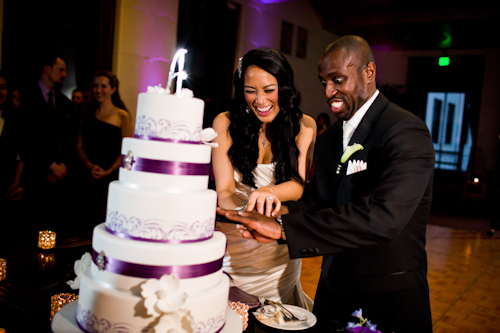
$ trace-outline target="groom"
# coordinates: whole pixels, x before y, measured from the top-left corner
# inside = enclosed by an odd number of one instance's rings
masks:
[[[315,301],[314,312],[318,318],[317,332],[331,332],[357,319],[350,316],[353,311],[362,308],[364,317],[379,325],[377,329],[385,333],[432,332],[425,245],[425,230],[431,203],[434,162],[434,150],[427,128],[422,120],[392,103],[375,88],[376,67],[370,47],[364,39],[356,36],[344,36],[329,45],[321,56],[318,67],[318,74],[328,104],[339,120],[320,136],[315,149],[315,173],[311,195],[297,202],[285,202],[280,217],[274,219],[251,212],[236,213],[217,209],[219,213],[246,226],[243,236],[265,242],[276,240],[287,243],[291,259],[323,255],[323,265]],[[363,149],[350,154],[352,148],[345,148],[360,143]]]

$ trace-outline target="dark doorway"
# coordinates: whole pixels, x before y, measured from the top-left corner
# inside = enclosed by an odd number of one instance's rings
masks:
[[[429,128],[436,153],[436,167],[434,181],[434,201],[433,206],[435,211],[461,213],[465,211],[465,200],[468,181],[474,168],[476,144],[485,61],[484,56],[450,56],[450,64],[446,66],[439,66],[439,57],[413,57],[409,59],[409,68],[407,90],[409,98],[408,108],[424,120]]]
[[[235,55],[239,9],[239,5],[225,1],[215,0],[184,0],[179,2],[177,48],[187,48],[185,68],[188,73],[188,79],[184,81],[184,87],[192,89],[195,97],[205,100],[204,127],[210,127],[216,115],[221,112],[229,110],[232,91],[233,68]]]
[[[413,57],[409,58],[408,89],[408,95],[411,100],[409,106],[410,110],[426,121],[432,136],[436,151],[437,169],[467,172],[473,169],[479,116],[485,58],[481,56],[451,56],[449,66],[439,66],[439,57]],[[452,135],[458,137],[456,156],[452,157],[452,153],[445,147],[453,139]],[[458,134],[453,132],[454,128],[460,130]],[[445,159],[442,154],[448,154]],[[463,99],[457,102],[456,98]]]

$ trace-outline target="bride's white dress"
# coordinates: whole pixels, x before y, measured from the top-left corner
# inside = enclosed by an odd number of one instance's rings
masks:
[[[252,239],[246,239],[241,236],[241,232],[237,229],[235,224],[225,223],[217,223],[217,229],[225,233],[227,240],[227,248],[222,269],[230,275],[235,286],[248,293],[255,296],[262,296],[273,301],[277,301],[287,304],[297,305],[312,311],[313,302],[303,291],[300,283],[301,259],[290,259],[287,245],[280,245],[276,241],[264,244]],[[256,188],[275,184],[274,174],[275,164],[258,164],[253,172]],[[245,203],[254,189],[245,184],[241,183],[241,174],[235,170],[236,195]]]

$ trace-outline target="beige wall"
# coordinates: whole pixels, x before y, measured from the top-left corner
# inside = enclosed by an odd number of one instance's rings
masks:
[[[120,94],[135,121],[138,93],[146,91],[147,87],[161,84],[163,88],[167,85],[168,75],[171,61],[176,51],[177,21],[179,0],[117,0],[117,16],[115,30],[115,42],[113,56],[113,71],[117,76],[120,82]]]
[[[339,37],[322,29],[322,21],[307,0],[288,1],[272,4],[262,4],[256,1],[246,0],[236,0],[241,6],[236,54],[234,68],[236,68],[238,59],[250,50],[260,47],[268,47],[279,50],[281,39],[281,26],[283,20],[293,24],[294,30],[292,54],[285,56],[294,70],[296,87],[302,94],[301,108],[303,112],[310,115],[314,118],[321,112],[331,112],[322,93],[322,89],[317,77],[317,66],[320,55],[324,48]],[[295,57],[296,43],[296,38],[298,26],[308,30],[307,54],[305,59]]]
[[[474,171],[493,171],[496,167],[499,146],[500,124],[500,79],[500,64],[497,59],[500,59],[500,49],[490,49],[488,50],[447,50],[447,56],[480,55],[485,55],[485,67],[484,76],[482,84],[483,88],[480,109],[480,113],[477,143],[477,151],[481,152],[482,156],[476,156]],[[385,84],[395,84],[406,86],[407,81],[408,63],[409,57],[425,57],[434,56],[438,57],[442,55],[442,51],[373,51],[377,66],[377,82],[382,82]],[[467,80],[467,73],[463,73],[463,84],[477,84]]]

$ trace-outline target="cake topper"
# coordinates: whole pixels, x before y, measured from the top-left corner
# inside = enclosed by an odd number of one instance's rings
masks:
[[[174,78],[177,77],[176,85],[176,89],[175,91],[177,96],[183,96],[182,85],[183,80],[187,79],[187,74],[184,70],[185,55],[188,51],[185,49],[179,49],[176,53],[172,61],[170,68],[167,86],[165,90],[170,91],[171,85]],[[178,61],[178,71],[179,72],[175,73],[175,68]]]

